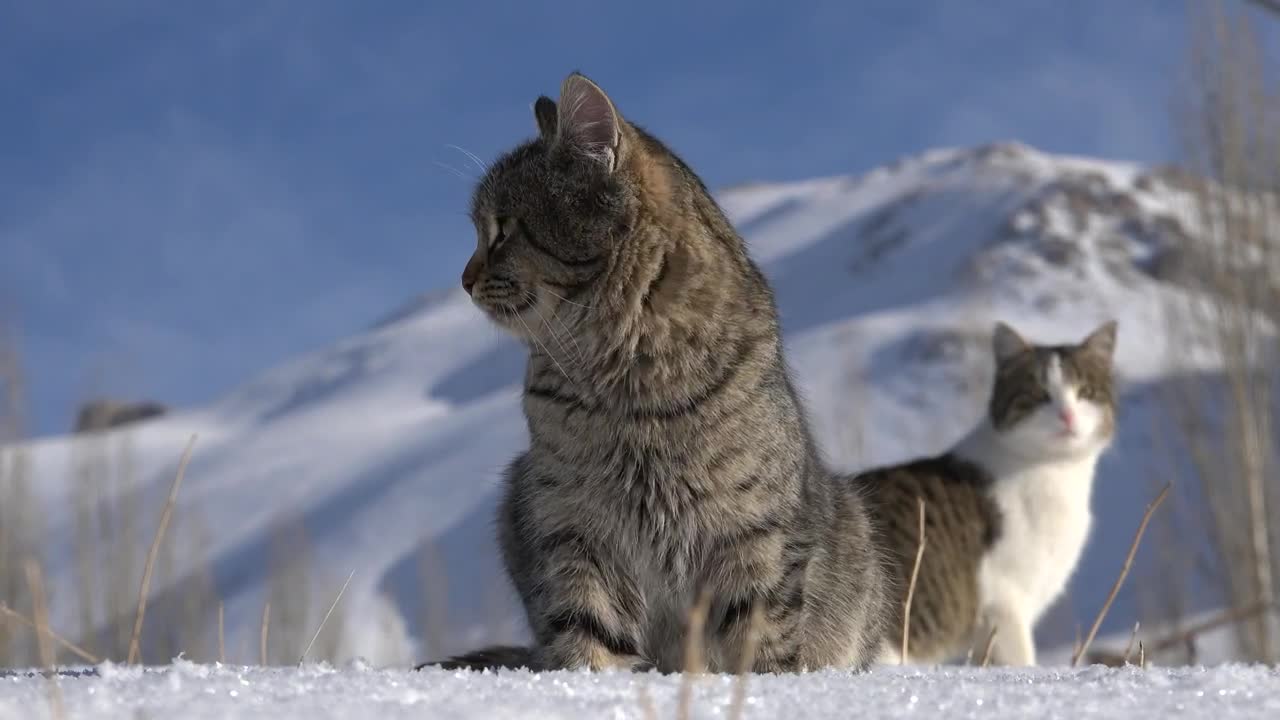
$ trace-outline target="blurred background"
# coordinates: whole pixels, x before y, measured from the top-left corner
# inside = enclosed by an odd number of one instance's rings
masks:
[[[1104,630],[1122,651],[1139,619],[1168,662],[1280,658],[1272,608],[1280,569],[1275,440],[1275,190],[1280,187],[1280,103],[1275,82],[1280,5],[1265,0],[904,2],[508,4],[388,2],[0,2],[0,338],[0,603],[0,664],[35,663],[29,559],[46,577],[50,626],[85,654],[58,647],[60,660],[124,659],[132,642],[148,663],[175,657],[294,663],[349,575],[352,584],[309,657],[400,664],[525,632],[497,565],[489,521],[499,471],[525,441],[517,402],[522,353],[469,307],[455,280],[475,245],[466,205],[485,163],[534,131],[531,103],[577,69],[601,83],[625,117],[656,133],[705,178],[776,283],[793,358],[832,463],[854,469],[944,449],[980,414],[990,362],[986,336],[994,319],[1009,319],[1038,341],[1077,340],[1105,317],[1121,317],[1119,371],[1128,388],[1120,438],[1099,472],[1099,523],[1070,594],[1040,627],[1044,647],[1070,647],[1105,599],[1146,503],[1167,480],[1176,485]],[[166,534],[152,542],[190,435],[199,435]],[[152,604],[141,639],[133,637],[139,588],[153,548]]]
[[[1043,150],[1148,162],[1174,157],[1166,115],[1188,29],[1182,2],[1086,2],[904,3],[887,1],[806,3],[784,12],[771,3],[549,3],[495,7],[468,3],[233,2],[180,4],[131,0],[109,5],[5,2],[0,24],[3,162],[0,166],[0,298],[20,337],[29,372],[31,432],[45,434],[66,431],[86,392],[156,396],[178,405],[209,401],[256,371],[355,331],[421,290],[453,286],[475,237],[465,214],[475,167],[456,146],[487,160],[533,131],[530,105],[539,94],[555,94],[564,75],[578,68],[604,85],[630,117],[660,133],[714,187],[754,180],[782,181],[861,172],[922,149],[1018,139]]]

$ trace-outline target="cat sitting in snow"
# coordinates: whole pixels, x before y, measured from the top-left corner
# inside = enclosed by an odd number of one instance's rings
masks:
[[[990,662],[1005,665],[1035,665],[1034,625],[1063,589],[1076,566],[1090,529],[1090,495],[1097,460],[1114,436],[1116,411],[1112,372],[1117,323],[1108,321],[1077,345],[1033,345],[1004,323],[997,324],[994,335],[995,380],[986,418],[953,448],[939,456],[864,472],[856,480],[867,492],[878,537],[890,559],[893,577],[904,594],[909,584],[919,542],[917,497],[926,503],[926,548],[922,556],[911,611],[907,662],[942,663],[973,651],[981,658],[991,637]],[[882,645],[880,662],[895,663],[901,659],[902,607],[900,602]]]

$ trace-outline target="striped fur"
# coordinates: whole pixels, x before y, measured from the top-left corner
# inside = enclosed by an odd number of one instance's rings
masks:
[[[791,671],[829,666],[863,668],[873,659],[881,636],[886,582],[860,494],[821,463],[785,363],[772,291],[741,240],[694,172],[650,134],[623,120],[607,96],[587,78],[574,73],[563,83],[559,105],[544,97],[534,104],[540,135],[496,161],[476,190],[472,211],[478,247],[462,278],[477,305],[502,327],[526,341],[530,351],[523,401],[531,445],[509,468],[498,524],[505,563],[537,643],[522,660],[535,669],[621,667],[681,670],[690,609],[705,591],[710,601],[703,644],[707,669],[734,670],[755,617],[759,650],[750,666],[757,671]],[[468,667],[504,665],[473,653]]]

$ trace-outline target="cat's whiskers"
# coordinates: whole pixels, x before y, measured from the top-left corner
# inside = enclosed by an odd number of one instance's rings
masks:
[[[550,324],[547,319],[539,310],[536,303],[532,308],[543,324],[567,355],[571,355],[571,359],[577,364],[579,369],[585,365],[585,358],[582,350],[571,330],[555,312],[551,312],[551,318],[560,325],[561,330],[573,346],[575,352],[571,353],[564,345],[555,329]],[[535,298],[531,293],[526,293],[531,298]]]
[[[472,182],[474,178],[469,177],[457,168],[440,161],[433,161],[435,165],[449,171],[462,180],[468,182]]]
[[[456,150],[468,157],[482,172],[487,172],[488,168],[488,165],[476,155],[470,151],[457,145],[450,144],[446,144],[446,147]]]
[[[557,359],[553,353],[538,339],[536,335],[518,312],[511,313],[520,323],[525,329],[529,337],[552,361],[560,371],[565,378],[572,380],[573,376],[569,374]]]
[[[595,310],[594,306],[586,305],[572,301],[544,287],[542,289],[546,291],[550,295],[568,304],[590,310]]]

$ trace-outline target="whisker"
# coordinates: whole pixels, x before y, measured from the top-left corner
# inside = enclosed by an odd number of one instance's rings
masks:
[[[467,176],[460,170],[440,161],[433,161],[435,165],[451,172],[464,181],[469,182],[473,181],[473,178]]]
[[[535,313],[563,351],[580,368],[583,364],[582,351],[572,334],[560,319],[553,312],[551,317],[558,322],[571,343],[575,347],[575,352],[571,353],[564,343],[555,329],[538,309],[536,303],[536,296],[526,290],[526,298],[535,300],[533,308]]]
[[[573,377],[567,373],[564,368],[559,362],[554,355],[537,337],[529,326],[523,319],[519,313],[512,313],[517,320],[524,326],[529,335],[530,339],[542,349],[557,367],[566,379]]]
[[[450,144],[446,144],[446,147],[459,151],[472,160],[482,172],[487,172],[489,166],[475,154],[459,146]]]
[[[594,309],[594,307],[572,301],[543,286],[543,288],[547,293],[560,300],[571,305],[574,305],[588,310]]]

